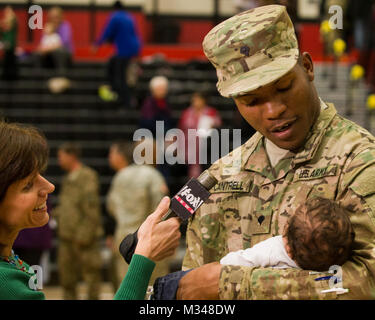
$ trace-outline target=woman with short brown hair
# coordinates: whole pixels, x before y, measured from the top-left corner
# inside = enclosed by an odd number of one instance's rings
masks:
[[[19,232],[23,229],[44,226],[49,220],[46,203],[48,194],[54,191],[54,185],[48,182],[41,174],[45,168],[48,160],[48,148],[46,139],[37,129],[16,124],[10,124],[0,121],[0,284],[0,299],[45,299],[43,292],[35,291],[37,287],[32,280],[35,272],[12,251],[12,246]],[[114,298],[119,300],[130,299],[144,299],[148,283],[155,266],[155,261],[159,261],[173,254],[178,246],[180,235],[178,218],[172,218],[165,221],[160,221],[169,208],[169,198],[165,196],[153,213],[149,215],[138,231],[138,242],[128,272]]]
[[[44,299],[43,293],[31,290],[29,286],[29,280],[34,273],[12,250],[13,243],[22,229],[44,226],[49,220],[46,203],[48,195],[54,190],[54,186],[41,175],[47,164],[48,158],[48,146],[45,138],[36,128],[0,122],[0,278],[1,284],[0,297],[12,299]]]

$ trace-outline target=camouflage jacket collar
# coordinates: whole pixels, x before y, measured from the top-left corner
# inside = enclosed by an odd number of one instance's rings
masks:
[[[325,134],[327,129],[331,123],[337,112],[333,104],[329,103],[327,109],[321,111],[319,116],[308,136],[305,145],[303,149],[296,154],[293,160],[292,166],[301,163],[311,160],[314,156],[319,147],[320,144]]]
[[[337,112],[333,104],[327,104],[328,108],[322,109],[318,118],[308,136],[304,148],[296,154],[289,152],[280,162],[287,159],[291,159],[290,163],[290,167],[293,167],[297,164],[311,160],[314,156],[328,127],[337,113]],[[256,132],[253,137],[244,144],[242,149],[243,169],[246,170],[255,171],[264,174],[265,166],[269,167],[270,172],[276,170],[272,170],[264,145],[263,135],[258,132]],[[281,178],[277,169],[272,175],[276,178]],[[276,169],[279,167],[279,163],[275,168]]]
[[[283,178],[289,170],[292,161],[294,156],[293,152],[289,152],[274,166],[272,166],[266,151],[263,136],[261,136],[253,151],[250,155],[245,166],[245,170],[255,171],[267,178],[265,183],[267,183]]]
[[[85,168],[85,165],[83,164],[82,163],[81,167],[76,170],[75,170],[72,172],[68,173],[67,178],[68,180],[72,181],[76,180],[81,173]]]

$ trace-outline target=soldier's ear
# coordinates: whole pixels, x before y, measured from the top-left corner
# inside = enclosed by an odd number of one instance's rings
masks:
[[[300,63],[304,70],[310,82],[314,80],[314,67],[312,59],[309,53],[307,52],[305,52],[301,55],[300,60],[301,58]]]

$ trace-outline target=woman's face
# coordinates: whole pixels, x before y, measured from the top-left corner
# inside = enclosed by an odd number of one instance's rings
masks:
[[[15,182],[9,186],[4,198],[0,203],[0,224],[10,230],[21,230],[27,228],[40,227],[46,224],[49,219],[46,202],[49,193],[53,192],[56,187],[38,173],[34,173],[24,179]]]
[[[200,96],[198,95],[193,95],[192,99],[192,103],[193,107],[197,110],[200,110],[204,108],[206,104],[205,100]]]

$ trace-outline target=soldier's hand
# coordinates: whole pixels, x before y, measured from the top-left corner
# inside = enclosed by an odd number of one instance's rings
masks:
[[[207,264],[200,267],[192,270],[180,279],[179,286],[176,296],[178,300],[219,300],[219,281],[221,269],[221,265],[217,262]]]
[[[179,244],[179,240],[181,236],[179,229],[180,225],[178,218],[171,218],[160,223],[161,218],[165,215],[168,210],[170,201],[169,197],[164,197],[154,212],[148,216],[141,226],[138,231],[138,243],[134,253],[137,254],[142,255],[154,261],[159,261],[169,256],[173,255]]]

